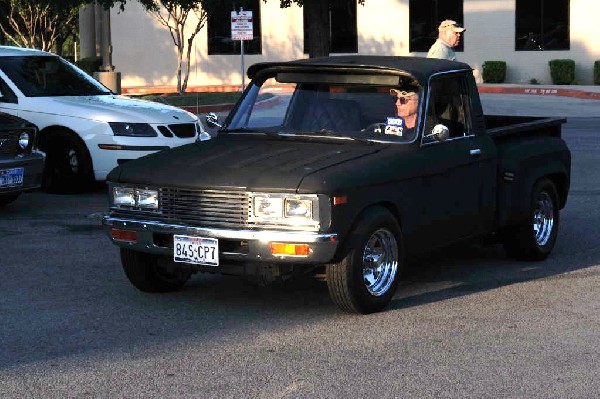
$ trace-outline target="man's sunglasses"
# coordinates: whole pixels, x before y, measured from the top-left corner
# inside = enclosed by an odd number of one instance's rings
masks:
[[[402,106],[408,103],[412,98],[410,97],[394,97],[393,99],[394,105],[398,100]]]

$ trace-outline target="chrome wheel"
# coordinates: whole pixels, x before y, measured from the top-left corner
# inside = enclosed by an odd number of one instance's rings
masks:
[[[382,296],[388,291],[395,279],[398,269],[399,256],[398,255],[398,244],[393,233],[386,229],[379,229],[373,233],[367,242],[364,248],[362,258],[362,263],[363,281],[368,291],[374,296]]]
[[[68,160],[71,172],[74,174],[77,174],[79,170],[79,162],[76,151],[74,149],[70,149],[68,152]]]
[[[535,235],[536,242],[540,246],[546,245],[552,235],[554,223],[554,204],[551,197],[547,192],[543,191],[537,196],[533,219],[533,228]]]

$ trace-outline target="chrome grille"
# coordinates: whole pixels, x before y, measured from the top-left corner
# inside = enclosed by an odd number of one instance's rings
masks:
[[[248,216],[250,212],[248,194],[244,192],[233,191],[193,190],[162,188],[159,193],[160,219],[166,222],[181,223],[210,227],[232,227],[236,228],[247,227]]]

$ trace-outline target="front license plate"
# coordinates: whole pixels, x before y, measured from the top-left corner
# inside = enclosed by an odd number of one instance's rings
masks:
[[[218,239],[179,235],[174,235],[174,261],[204,265],[215,266],[219,266],[219,260]]]
[[[4,169],[0,170],[0,188],[9,187],[15,187],[22,186],[23,184],[24,168],[13,168],[11,169]]]

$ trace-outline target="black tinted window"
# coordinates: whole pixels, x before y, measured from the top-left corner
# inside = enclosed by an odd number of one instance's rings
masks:
[[[80,96],[89,95],[110,94],[109,90],[84,73],[79,71],[63,60],[58,57],[50,56],[34,56],[18,57],[0,57],[0,68],[25,96],[32,97],[57,96]]]

